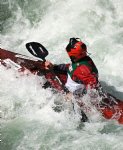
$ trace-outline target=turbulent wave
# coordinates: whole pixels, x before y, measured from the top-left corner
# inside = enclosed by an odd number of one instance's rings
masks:
[[[26,50],[25,45],[28,41],[37,41],[43,44],[48,50],[50,54],[47,58],[54,63],[65,62],[69,61],[68,57],[65,51],[66,46],[70,37],[79,37],[87,44],[88,50],[99,70],[100,79],[105,89],[114,95],[122,99],[123,99],[123,61],[122,57],[123,53],[123,7],[123,2],[119,0],[75,0],[29,0],[0,0],[0,47],[23,54],[30,55]],[[92,108],[94,114],[91,119],[91,123],[86,123],[80,126],[79,123],[80,115],[71,112],[72,107],[68,104],[64,102],[64,96],[55,94],[50,89],[46,90],[42,89],[40,85],[45,80],[34,76],[22,76],[13,70],[6,70],[4,67],[0,66],[0,103],[1,141],[1,150],[42,150],[46,149],[57,150],[79,150],[83,149],[88,150],[94,149],[105,150],[115,149],[119,150],[123,150],[123,127],[111,121],[107,121],[103,120],[99,113]],[[58,113],[54,111],[57,101],[62,103],[59,107],[64,106],[64,110]]]

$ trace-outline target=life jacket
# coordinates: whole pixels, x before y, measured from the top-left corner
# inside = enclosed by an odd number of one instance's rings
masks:
[[[73,63],[69,66],[68,71],[68,73],[72,79],[72,76],[77,67],[81,65],[85,65],[91,68],[92,72],[92,73],[97,74],[98,74],[98,71],[96,67],[91,65],[88,61],[81,61],[79,62]]]
[[[75,74],[74,76],[76,70],[78,69],[76,68],[83,66],[81,67],[86,66],[89,68],[89,69],[91,73],[93,79],[94,76],[94,78],[98,77],[98,71],[95,65],[91,59],[91,58],[87,56],[86,58],[75,63],[72,63],[69,67],[67,71],[68,75],[72,78],[71,79],[80,84],[85,84],[83,80],[82,82],[82,78],[81,80],[77,78],[77,74],[76,73],[76,78],[74,78]],[[92,79],[87,79],[88,81]],[[85,78],[90,78],[88,77],[87,77]]]

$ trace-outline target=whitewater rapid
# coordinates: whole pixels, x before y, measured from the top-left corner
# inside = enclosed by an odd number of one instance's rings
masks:
[[[87,44],[88,50],[97,66],[102,84],[107,91],[119,98],[123,99],[123,50],[123,2],[119,0],[58,0],[20,0],[0,0],[0,6],[1,10],[0,15],[0,47],[16,52],[30,56],[25,47],[26,42],[35,41],[42,43],[48,50],[49,54],[46,58],[54,63],[65,63],[70,61],[65,51],[65,48],[68,43],[70,37],[79,37]],[[71,106],[64,102],[64,95],[54,94],[50,89],[44,90],[41,86],[45,80],[34,75],[26,76],[22,76],[14,70],[7,70],[2,66],[0,66],[0,124],[1,128],[0,139],[0,150],[81,150],[90,150],[94,149],[103,150],[123,150],[123,126],[118,124],[114,121],[107,121],[102,118],[99,113],[93,110],[94,114],[92,116],[90,123],[85,123],[80,126],[79,115],[71,112]],[[53,110],[58,100],[61,104],[64,110],[58,113]]]

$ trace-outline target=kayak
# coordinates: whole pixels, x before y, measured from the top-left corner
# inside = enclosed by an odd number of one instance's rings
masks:
[[[56,89],[60,91],[62,90],[61,84],[58,83],[61,82],[64,84],[65,84],[66,80],[67,79],[65,75],[57,73],[54,73],[49,71],[44,68],[44,62],[40,60],[20,54],[3,49],[0,48],[0,61],[1,65],[5,66],[7,68],[13,68],[19,72],[24,73],[22,74],[27,74],[29,73],[34,74],[40,76],[45,76],[46,80],[47,80],[46,85],[47,86],[51,86]],[[57,75],[57,79],[56,77]],[[44,86],[45,88],[45,85]]]
[[[7,68],[13,68],[20,72],[24,74],[28,72],[29,72],[38,76],[43,76],[45,77],[47,82],[43,85],[44,88],[51,87],[57,90],[58,91],[64,91],[64,86],[62,85],[65,85],[67,78],[66,74],[61,74],[60,72],[50,71],[46,70],[44,66],[44,60],[39,60],[35,58],[30,57],[17,53],[13,52],[0,48],[0,64],[6,67]],[[119,100],[115,97],[108,93],[105,93],[106,97],[103,98],[101,102],[97,104],[93,104],[96,108],[102,115],[105,119],[113,120],[117,120],[119,122],[117,123],[123,124],[123,101],[121,100]],[[81,108],[81,103],[80,106]]]

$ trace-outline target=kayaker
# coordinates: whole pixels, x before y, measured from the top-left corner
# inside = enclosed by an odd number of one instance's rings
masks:
[[[69,42],[66,48],[66,50],[70,59],[72,63],[70,64],[65,64],[53,65],[50,61],[46,61],[45,64],[45,69],[51,69],[51,67],[54,71],[58,71],[63,73],[67,73],[67,81],[65,85],[69,91],[73,93],[78,93],[76,92],[81,91],[81,93],[86,92],[88,88],[96,88],[96,87],[98,83],[98,71],[94,63],[90,57],[88,56],[87,47],[79,38],[70,38]]]

